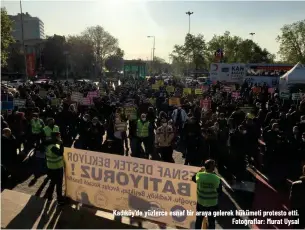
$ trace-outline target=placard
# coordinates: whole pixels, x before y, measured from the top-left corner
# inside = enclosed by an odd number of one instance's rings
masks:
[[[175,91],[175,87],[173,86],[168,86],[167,85],[166,90],[168,93],[173,93]]]
[[[51,106],[56,106],[60,105],[61,100],[58,98],[54,98],[52,99],[51,100]]]
[[[303,94],[304,93],[292,93],[292,100],[302,100]]]
[[[240,92],[232,92],[231,94],[232,98],[236,98],[234,99],[240,98]]]
[[[211,109],[211,100],[209,99],[201,99],[200,102],[200,106],[203,110],[204,108],[204,111],[209,111],[207,110]]]
[[[192,94],[192,89],[190,88],[183,88],[183,94],[189,95]]]
[[[160,86],[157,84],[152,84],[152,89],[155,90],[159,90]]]
[[[83,99],[83,94],[79,92],[72,92],[71,98],[73,102],[74,101],[81,103]]]
[[[201,89],[195,89],[195,95],[202,95],[203,94],[203,90]]]
[[[281,99],[289,99],[290,98],[290,94],[289,90],[285,91],[280,91],[279,95]]]
[[[26,103],[26,99],[14,99],[14,106],[20,108],[25,108]]]
[[[169,99],[169,105],[172,106],[180,106],[180,98],[174,97],[170,98]]]

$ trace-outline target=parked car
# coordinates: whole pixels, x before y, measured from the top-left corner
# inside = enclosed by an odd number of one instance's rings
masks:
[[[46,84],[47,83],[51,85],[54,84],[54,81],[49,79],[40,79],[36,81],[35,80],[34,84]]]
[[[10,85],[16,88],[17,88],[22,85],[25,84],[32,84],[33,82],[29,80],[27,81],[26,81],[23,79],[15,79],[17,80],[13,80],[9,82],[9,86]]]
[[[8,91],[8,92],[13,94],[15,97],[15,94],[19,91],[17,89],[10,85],[7,84],[3,85],[5,84],[1,84],[1,91]]]

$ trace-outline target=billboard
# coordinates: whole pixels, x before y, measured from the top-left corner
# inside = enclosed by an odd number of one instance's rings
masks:
[[[221,82],[236,83],[240,83],[243,79],[245,77],[246,67],[245,69],[245,64],[237,63],[233,64],[223,63],[212,63],[210,69],[210,80],[213,82],[219,81]]]

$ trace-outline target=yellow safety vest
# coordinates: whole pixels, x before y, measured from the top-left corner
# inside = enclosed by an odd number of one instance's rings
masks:
[[[51,139],[52,132],[58,132],[60,131],[58,126],[56,125],[54,125],[53,130],[48,126],[45,126],[43,129],[44,133],[46,137],[46,139]]]
[[[218,194],[217,190],[220,184],[220,179],[216,174],[212,173],[203,172],[199,172],[196,174],[197,192],[197,202],[201,205],[205,207],[209,207],[214,206],[218,204]]]
[[[41,125],[41,120],[39,119],[36,120],[32,119],[31,121],[31,125],[32,133],[35,134],[39,134],[41,132],[42,124]]]
[[[138,120],[137,125],[137,137],[144,138],[144,137],[148,137],[149,135],[149,125],[150,123],[148,121],[144,122],[144,125],[143,122],[140,120]]]
[[[59,156],[52,152],[51,148],[55,147],[59,149],[60,149],[60,145],[58,144],[50,144],[52,145],[48,145],[46,149],[46,157],[47,165],[48,169],[59,169],[63,167],[63,165],[64,167],[63,156]]]

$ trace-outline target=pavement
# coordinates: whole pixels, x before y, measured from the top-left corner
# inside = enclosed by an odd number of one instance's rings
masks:
[[[33,172],[41,160],[34,157],[26,158],[20,154],[21,157],[26,159],[18,167],[15,172],[19,179],[14,181],[10,180],[2,193],[2,212],[1,228],[48,228],[52,229],[57,228],[106,228],[110,229],[137,228],[144,228],[155,229],[172,227],[141,220],[134,220],[128,219],[114,220],[112,214],[85,207],[78,205],[67,205],[62,208],[57,207],[54,202],[49,204],[43,198],[48,187],[49,181],[46,175],[41,175],[35,182]],[[258,172],[252,169],[248,169],[246,178],[248,182],[235,186],[224,180],[224,192],[219,201],[219,208],[224,211],[228,210],[262,210],[279,210],[287,208],[287,194],[279,192],[270,185],[267,179]],[[288,228],[287,226],[281,225],[255,224],[251,225],[239,224],[234,224],[233,219],[249,220],[249,217],[236,217],[223,217],[217,218],[216,229],[237,229],[254,228],[258,229],[267,228]],[[176,164],[183,164],[184,160],[180,152],[174,151],[174,159]],[[264,219],[259,216],[258,219]]]

